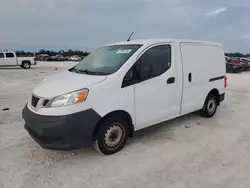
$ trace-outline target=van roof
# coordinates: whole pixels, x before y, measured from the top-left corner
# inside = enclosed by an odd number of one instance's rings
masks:
[[[135,39],[137,40],[125,41],[109,44],[107,45],[113,45],[136,44],[150,45],[153,44],[166,42],[173,43],[201,43],[209,45],[221,46],[221,44],[215,42],[203,41],[194,40],[178,39]]]

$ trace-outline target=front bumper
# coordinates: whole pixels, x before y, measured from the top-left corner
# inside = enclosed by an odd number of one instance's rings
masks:
[[[92,109],[90,109],[80,112],[72,114],[60,116],[45,116],[36,114],[30,110],[26,105],[22,113],[23,118],[25,121],[25,128],[33,139],[38,143],[44,148],[49,149],[62,150],[66,150],[79,149],[84,147],[88,147],[92,145],[92,140],[94,131],[97,124],[101,118],[99,114]]]

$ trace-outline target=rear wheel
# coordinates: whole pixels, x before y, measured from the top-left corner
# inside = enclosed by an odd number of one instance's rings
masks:
[[[22,62],[22,63],[21,67],[25,69],[29,69],[31,67],[31,63],[27,61],[26,61]]]
[[[125,145],[128,138],[128,122],[123,118],[122,117],[110,116],[102,122],[99,128],[96,132],[94,138],[95,136],[94,143],[94,148],[99,152],[102,154],[106,155],[110,155],[120,151],[124,146]]]
[[[206,99],[205,103],[203,107],[200,111],[201,116],[211,118],[209,117],[213,117],[216,112],[218,104],[218,96],[213,93],[210,93]]]

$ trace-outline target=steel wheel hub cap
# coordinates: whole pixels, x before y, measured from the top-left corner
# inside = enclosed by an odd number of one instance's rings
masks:
[[[216,103],[214,99],[212,99],[208,102],[208,106],[207,104],[209,114],[211,114],[215,111],[216,107]]]
[[[123,130],[119,124],[115,124],[111,126],[107,129],[107,130],[104,137],[105,145],[110,148],[116,147],[120,142],[122,140],[123,134]]]

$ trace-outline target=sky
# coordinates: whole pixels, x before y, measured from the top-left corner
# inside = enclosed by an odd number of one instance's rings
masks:
[[[224,48],[226,52],[235,52],[250,53],[250,0],[144,0],[128,0],[124,1],[118,0],[0,0],[1,4],[0,9],[0,49],[19,50],[27,50],[36,51],[42,49],[60,50],[73,49],[92,51],[102,45],[109,43],[126,40],[132,31],[135,33],[132,39],[154,38],[177,38],[215,41],[223,44]]]

